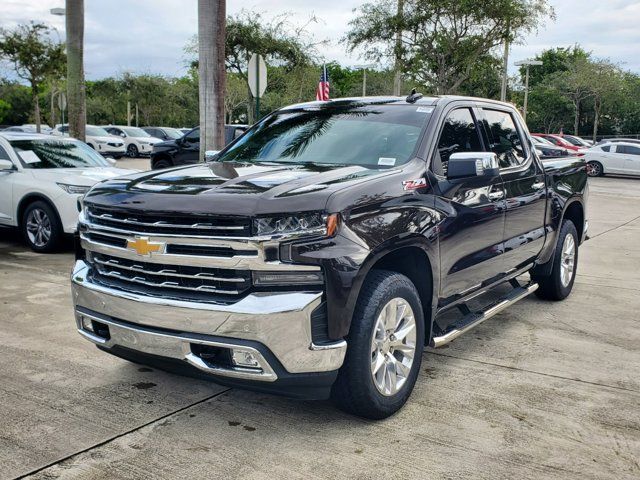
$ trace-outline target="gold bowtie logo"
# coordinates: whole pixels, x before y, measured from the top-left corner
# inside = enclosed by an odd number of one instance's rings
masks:
[[[140,255],[149,255],[150,257],[151,253],[158,252],[162,249],[163,243],[157,243],[149,242],[148,237],[138,237],[133,240],[131,239],[127,240],[127,248],[133,250]]]

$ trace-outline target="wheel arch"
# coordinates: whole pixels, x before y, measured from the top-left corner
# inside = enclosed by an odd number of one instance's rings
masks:
[[[562,218],[560,225],[561,226],[563,221],[567,219],[572,221],[578,233],[578,239],[580,244],[583,240],[585,224],[585,211],[584,206],[581,200],[576,197],[574,200],[567,202],[564,208]]]
[[[26,210],[30,204],[36,201],[42,201],[49,205],[53,211],[60,225],[62,225],[62,221],[59,213],[53,201],[45,195],[41,193],[32,192],[24,195],[18,204],[17,210],[17,214],[16,219],[18,227],[22,228],[23,217]]]
[[[169,162],[170,166],[174,166],[173,160],[171,156],[167,153],[161,153],[154,155],[154,156],[151,160],[151,168],[155,170],[155,164],[160,161],[165,160]]]

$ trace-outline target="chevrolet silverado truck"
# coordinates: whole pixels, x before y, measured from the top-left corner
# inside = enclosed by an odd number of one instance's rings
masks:
[[[412,391],[421,366],[423,347],[441,347],[531,293],[548,300],[562,300],[573,290],[579,246],[586,236],[587,173],[583,159],[572,157],[541,163],[522,118],[511,104],[482,99],[449,96],[428,98],[414,92],[407,97],[359,98],[297,104],[271,113],[220,152],[211,152],[197,165],[135,174],[97,184],[82,199],[72,290],[78,332],[102,350],[131,361],[212,379],[219,383],[308,399],[332,398],[346,411],[368,418],[382,419],[402,408]]]

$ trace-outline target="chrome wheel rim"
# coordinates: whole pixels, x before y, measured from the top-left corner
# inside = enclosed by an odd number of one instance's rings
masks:
[[[587,174],[590,176],[598,176],[600,172],[600,168],[598,164],[596,163],[588,163],[587,166]]]
[[[561,253],[561,282],[564,287],[567,287],[570,283],[573,276],[575,265],[575,258],[576,244],[573,235],[567,235],[564,240]]]
[[[26,224],[26,229],[28,238],[31,243],[37,247],[43,247],[50,241],[52,229],[50,219],[45,211],[36,207],[28,213]]]
[[[405,299],[398,297],[389,301],[382,309],[375,323],[371,346],[371,373],[374,384],[379,392],[386,396],[392,396],[402,389],[410,374],[416,352],[416,325],[414,313],[410,305]]]

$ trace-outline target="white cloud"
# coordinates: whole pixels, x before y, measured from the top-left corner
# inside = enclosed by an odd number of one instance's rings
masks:
[[[127,71],[164,74],[170,76],[179,75],[185,72],[184,46],[197,30],[197,0],[86,0],[85,5],[85,69],[88,78],[93,79],[114,75]],[[556,10],[557,20],[548,22],[537,34],[528,36],[523,44],[512,46],[510,62],[532,56],[544,49],[557,46],[568,46],[578,43],[598,57],[609,57],[627,69],[640,72],[640,57],[637,53],[640,42],[640,2],[631,0],[550,0]],[[319,40],[329,39],[331,43],[321,52],[327,61],[335,60],[347,65],[362,63],[357,55],[347,53],[340,39],[345,33],[349,20],[353,18],[353,9],[365,0],[325,0],[322,4],[309,0],[228,0],[228,13],[234,14],[243,9],[264,12],[269,16],[291,11],[292,22],[304,23],[313,13],[321,22],[308,25],[310,34]],[[64,0],[2,0],[0,7],[1,26],[7,28],[32,20],[43,21],[54,25],[64,37],[63,18],[51,16],[50,8],[64,6]]]

